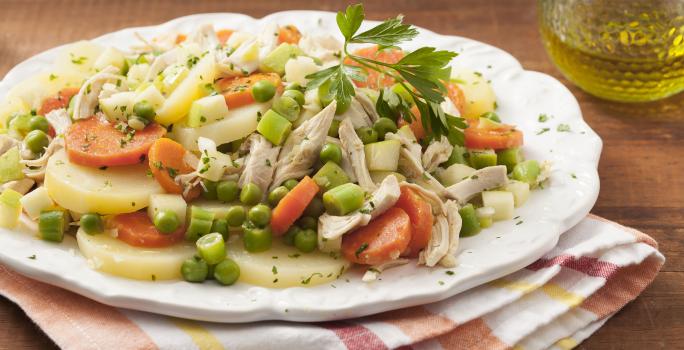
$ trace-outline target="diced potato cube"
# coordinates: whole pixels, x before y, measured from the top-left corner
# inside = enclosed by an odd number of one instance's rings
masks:
[[[528,183],[514,180],[510,180],[508,184],[505,186],[504,190],[512,193],[514,197],[515,207],[519,207],[523,205],[528,199],[530,194],[530,186]]]
[[[121,51],[113,47],[107,47],[102,54],[99,55],[93,66],[93,68],[97,70],[101,70],[109,66],[113,66],[117,68],[121,71],[125,65],[125,57]]]
[[[482,196],[483,206],[494,208],[495,212],[492,218],[496,221],[507,220],[513,218],[514,208],[514,197],[511,192],[501,191],[483,191]]]
[[[150,203],[147,209],[150,219],[154,221],[154,216],[161,211],[171,211],[177,214],[181,227],[185,224],[187,204],[181,195],[175,194],[152,194],[150,197]]]
[[[40,216],[41,211],[54,206],[55,204],[48,194],[48,192],[45,186],[41,186],[23,196],[20,201],[22,205],[24,210],[28,215],[32,219],[36,219]]]
[[[142,101],[146,101],[150,103],[154,108],[156,110],[162,107],[163,103],[164,105],[165,98],[157,88],[157,87],[153,85],[149,85],[136,95],[133,101],[134,104]]]
[[[135,92],[129,91],[112,94],[112,96],[99,100],[100,108],[110,121],[126,121],[128,117],[133,113],[134,101],[136,97]]]
[[[19,217],[21,213],[21,207],[20,200],[22,196],[21,194],[11,189],[5,189],[0,195],[0,227],[9,228],[13,228],[17,225]]]

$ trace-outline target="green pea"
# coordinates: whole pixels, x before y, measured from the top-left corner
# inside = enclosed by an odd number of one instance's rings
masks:
[[[35,154],[43,154],[44,150],[49,144],[49,140],[48,135],[44,132],[40,130],[33,130],[26,135],[23,141],[27,148],[31,150]]]
[[[40,130],[46,133],[49,131],[49,123],[48,121],[45,117],[38,115],[30,118],[29,123],[29,129],[32,130]]]
[[[271,217],[271,208],[264,204],[259,204],[249,209],[248,214],[248,218],[250,222],[259,227],[263,227],[267,225],[270,221]]]
[[[334,119],[332,122],[328,131],[328,136],[335,137],[337,138],[339,135],[339,129],[341,122],[338,120]]]
[[[294,241],[295,247],[300,251],[304,253],[308,253],[314,251],[317,245],[317,233],[310,229],[305,229],[307,230],[303,230],[296,234]]]
[[[295,179],[290,179],[286,181],[282,184],[289,190],[292,190],[294,187],[298,185],[299,181]]]
[[[266,102],[272,99],[276,92],[276,88],[273,83],[267,80],[262,80],[255,83],[252,87],[251,93],[254,98],[257,102]]]
[[[377,142],[378,138],[378,134],[376,130],[372,128],[368,127],[363,127],[356,129],[356,133],[363,143],[363,144],[367,144]]]
[[[212,224],[211,231],[212,232],[217,232],[221,234],[224,238],[226,242],[229,236],[229,227],[228,223],[226,219],[215,219]]]
[[[298,226],[293,224],[283,236],[283,242],[287,245],[292,246],[294,245],[294,241],[296,234],[300,232],[302,229]]]
[[[273,110],[284,117],[290,121],[294,121],[298,118],[301,108],[295,99],[286,96],[282,96],[275,100],[272,107]]]
[[[221,285],[231,285],[235,283],[238,279],[240,275],[240,270],[239,265],[230,259],[226,259],[218,263],[214,268],[213,276]]]
[[[242,189],[240,193],[240,200],[243,204],[250,205],[254,205],[260,202],[263,194],[261,190],[257,185],[252,183],[247,183]]]
[[[81,216],[80,222],[80,226],[86,234],[93,235],[101,233],[104,231],[104,225],[102,219],[100,215],[96,213],[86,213]]]
[[[231,202],[235,201],[238,197],[240,190],[236,181],[221,181],[216,185],[216,190],[217,198],[224,202]]]
[[[202,192],[202,197],[206,199],[213,200],[217,199],[217,182],[211,181],[203,178],[202,183],[203,181]]]
[[[252,227],[247,225],[243,225],[243,242],[245,250],[253,253],[265,251],[271,248],[272,241],[272,232],[270,227],[260,228]]]
[[[181,274],[184,280],[190,282],[203,282],[206,278],[208,274],[209,268],[208,264],[202,259],[196,256],[195,257],[187,259],[182,263],[181,270]]]
[[[154,118],[156,114],[154,108],[150,102],[144,100],[139,102],[138,102],[134,105],[133,110],[134,114],[150,121],[154,120]]]
[[[163,210],[155,213],[153,222],[155,226],[160,232],[164,234],[168,234],[173,232],[179,228],[180,224],[179,219],[176,213],[172,211],[168,210]]]
[[[293,99],[302,107],[305,103],[305,96],[301,91],[297,90],[287,90],[283,93],[282,97],[289,97]]]
[[[298,83],[294,82],[289,84],[285,87],[286,92],[288,90],[294,90],[301,91],[305,89]]]
[[[308,229],[316,231],[318,223],[317,219],[314,218],[309,216],[304,216],[298,220],[298,224],[301,228],[306,230]]]
[[[385,134],[389,132],[393,132],[393,133],[397,131],[397,126],[395,122],[388,118],[380,118],[374,123],[373,128],[378,134],[380,138],[384,138]]]
[[[236,227],[242,225],[246,217],[246,212],[243,206],[239,205],[236,205],[229,207],[226,213],[226,220],[229,226]]]
[[[307,216],[314,218],[318,218],[319,217],[325,212],[325,208],[322,199],[317,196],[312,199],[312,200],[307,206],[304,212],[304,215]]]
[[[271,205],[275,207],[287,194],[289,191],[288,187],[283,186],[279,186],[274,189],[270,192],[268,196],[268,200]]]
[[[326,164],[329,160],[339,165],[342,161],[342,151],[341,147],[336,144],[330,143],[326,143],[322,148],[319,156],[321,163]]]

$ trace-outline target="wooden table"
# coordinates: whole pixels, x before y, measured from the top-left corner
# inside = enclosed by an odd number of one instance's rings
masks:
[[[367,18],[384,19],[403,12],[407,22],[441,33],[465,36],[497,46],[517,57],[526,69],[545,72],[559,79],[570,88],[579,101],[586,120],[603,139],[604,147],[600,167],[602,189],[597,203],[592,212],[643,231],[656,239],[668,260],[653,284],[635,301],[622,310],[592,337],[581,345],[582,349],[605,349],[684,348],[684,245],[681,240],[684,236],[684,94],[659,103],[644,106],[620,105],[599,100],[582,92],[562,77],[549,60],[543,49],[537,27],[535,0],[505,0],[421,1],[366,1]],[[207,12],[240,12],[255,16],[262,16],[275,11],[295,9],[341,10],[346,4],[342,1],[275,0],[263,1],[167,1],[157,0],[135,1],[5,1],[0,1],[0,76],[4,75],[11,67],[32,55],[54,46],[99,35],[126,27],[156,24],[184,15]],[[54,348],[54,344],[10,301],[0,297],[0,348],[15,349]]]

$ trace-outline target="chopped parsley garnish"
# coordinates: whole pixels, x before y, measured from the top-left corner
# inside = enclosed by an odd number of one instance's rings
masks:
[[[272,272],[275,276],[278,272],[277,267],[274,265],[272,268]]]
[[[538,117],[538,122],[543,123],[549,120],[551,118],[546,114],[540,114]]]
[[[359,246],[359,248],[355,251],[355,255],[358,259],[359,257],[359,255],[369,247],[368,243],[364,243]]]
[[[560,132],[571,132],[571,129],[569,125],[567,124],[559,124],[557,127],[557,131]]]
[[[540,135],[549,131],[551,130],[548,128],[543,128],[537,132],[537,133],[535,134]]]

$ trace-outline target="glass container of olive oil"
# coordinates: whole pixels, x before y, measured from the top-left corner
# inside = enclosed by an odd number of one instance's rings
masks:
[[[664,98],[684,90],[684,0],[538,0],[538,10],[541,34],[546,49],[554,63],[567,78],[585,91],[596,96],[614,101],[633,102],[651,101]]]

